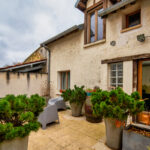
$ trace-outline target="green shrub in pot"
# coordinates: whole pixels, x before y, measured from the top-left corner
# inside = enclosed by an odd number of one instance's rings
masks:
[[[64,101],[69,101],[70,105],[71,105],[72,115],[76,117],[81,115],[82,107],[86,99],[86,93],[84,89],[84,86],[79,87],[75,85],[74,88],[75,89],[66,89],[64,92],[63,91],[61,96],[64,98]]]
[[[45,105],[45,100],[44,98],[39,96],[40,95],[33,95],[29,98],[25,95],[13,96],[15,95],[7,95],[7,96],[1,99],[0,102],[0,143],[18,138],[23,138],[27,136],[28,136],[31,131],[36,131],[38,130],[40,126],[39,122],[37,122],[37,117],[39,116],[40,112],[42,112]]]
[[[101,115],[104,116],[105,120],[106,130],[106,142],[109,147],[116,149],[120,149],[121,145],[121,141],[122,135],[123,126],[120,126],[123,125],[125,121],[126,122],[128,116],[131,115],[135,115],[140,112],[144,110],[144,102],[142,101],[140,101],[140,97],[138,92],[135,92],[130,95],[129,95],[122,90],[121,88],[118,88],[109,92],[100,90],[95,93],[91,98],[93,106],[93,113],[97,115]],[[118,121],[120,125],[118,126]]]

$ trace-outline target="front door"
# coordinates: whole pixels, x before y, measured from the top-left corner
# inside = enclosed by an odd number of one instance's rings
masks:
[[[147,60],[140,60],[138,63],[138,90],[142,98],[145,102],[145,111],[141,113],[138,117],[138,121],[141,123],[148,125],[150,125],[150,60],[146,59]]]

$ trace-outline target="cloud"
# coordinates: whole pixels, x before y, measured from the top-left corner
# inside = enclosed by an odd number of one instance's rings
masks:
[[[83,22],[83,14],[78,10],[74,7],[76,0],[62,0],[58,1],[54,0],[28,0],[24,1],[16,0],[8,0],[6,1],[0,0],[1,3],[0,8],[0,63],[0,67],[1,67],[7,64],[9,65],[15,62],[20,62],[22,61],[35,50],[37,49],[42,42],[70,27],[76,24],[79,24]]]

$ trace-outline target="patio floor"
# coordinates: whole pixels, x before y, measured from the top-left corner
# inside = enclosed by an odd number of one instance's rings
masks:
[[[30,134],[29,141],[28,150],[111,150],[104,144],[105,142],[105,128],[104,123],[93,124],[86,121],[84,116],[82,117],[76,118],[71,116],[71,114],[70,110],[66,110],[68,111],[63,111],[59,112],[60,124],[56,123],[48,125],[46,130],[44,130],[40,129],[37,133],[33,132]]]

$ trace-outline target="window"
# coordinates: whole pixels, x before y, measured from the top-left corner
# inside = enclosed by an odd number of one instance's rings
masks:
[[[135,12],[130,14],[126,15],[126,28],[132,27],[137,25],[141,24],[141,11],[139,10]]]
[[[112,87],[116,87],[114,88],[119,87],[123,87],[123,63],[122,62],[120,63],[114,63],[110,65],[110,86]]]
[[[70,71],[66,71],[64,72],[60,72],[60,90],[65,90],[69,88],[70,88]]]
[[[119,2],[123,0],[110,0],[111,3],[114,4],[118,3]]]
[[[105,37],[105,26],[104,28],[105,24],[105,19],[102,19],[102,18],[98,16],[98,13],[103,10],[103,3],[101,2],[100,4],[93,8],[89,10],[88,9],[86,14],[87,16],[87,20],[85,20],[87,28],[85,30],[86,34],[85,38],[86,38],[85,44],[95,42],[99,40],[101,40],[105,38],[104,35]]]

